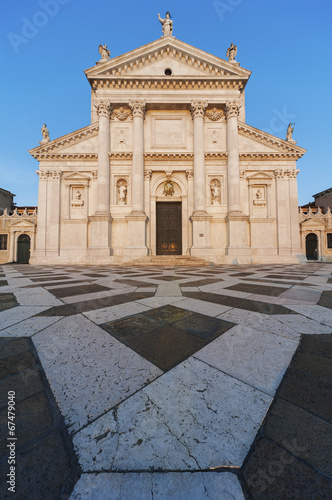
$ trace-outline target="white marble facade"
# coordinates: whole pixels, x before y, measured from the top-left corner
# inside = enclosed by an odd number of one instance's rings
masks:
[[[229,264],[238,263],[297,262],[303,258],[299,232],[296,161],[306,152],[292,141],[285,141],[248,125],[245,121],[245,88],[251,73],[234,60],[227,61],[191,46],[169,35],[113,59],[105,57],[85,72],[91,87],[91,125],[51,141],[44,141],[30,152],[39,162],[38,231],[30,262],[34,264],[101,264],[133,262],[140,257],[158,254],[157,241],[158,226],[157,207],[159,202],[181,203],[180,222],[182,245],[178,254],[202,257],[212,262]]]

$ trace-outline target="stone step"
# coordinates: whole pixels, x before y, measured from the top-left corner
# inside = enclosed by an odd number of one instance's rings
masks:
[[[179,266],[208,266],[212,264],[210,262],[198,257],[192,256],[179,255],[175,256],[166,256],[147,256],[141,257],[132,261],[123,263],[124,266],[168,266],[172,267]]]

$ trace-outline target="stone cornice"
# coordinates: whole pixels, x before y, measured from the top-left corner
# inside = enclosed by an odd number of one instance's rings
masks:
[[[194,158],[194,154],[190,152],[191,153],[174,153],[154,152],[148,152],[144,153],[144,158],[148,160],[159,160],[163,159],[172,160],[191,160]]]
[[[97,65],[86,70],[85,73],[89,80],[95,76],[105,75],[106,77],[115,76],[123,76],[132,73],[146,66],[160,61],[164,58],[172,57],[179,62],[190,66],[202,72],[202,75],[230,76],[234,75],[244,77],[247,81],[250,76],[251,72],[234,64],[188,44],[173,37],[166,39],[162,38],[112,59],[101,66]]]
[[[38,153],[38,152],[33,155],[33,157],[39,161],[43,160],[47,160],[45,161],[57,159],[58,160],[83,160],[81,159],[89,160],[93,160],[93,161],[98,159],[98,154],[92,153],[55,153],[51,152],[47,153]]]
[[[120,78],[112,77],[97,77],[90,81],[91,85],[94,91],[101,89],[120,90],[118,89],[135,90],[159,90],[163,89],[180,90],[223,90],[223,89],[243,92],[246,81],[239,77],[220,78],[216,77],[194,76],[190,75],[188,76],[174,76],[170,77],[146,76],[122,77]]]
[[[253,138],[257,141],[265,145],[278,149],[282,152],[293,153],[295,159],[299,159],[304,155],[307,150],[289,142],[262,131],[239,121],[238,126],[239,131],[242,135]],[[266,154],[270,154],[268,151]]]
[[[240,152],[239,155],[240,160],[257,159],[261,160],[272,159],[293,159],[295,160],[299,158],[298,153],[294,152],[283,152],[285,153],[279,152]]]
[[[113,159],[118,158],[128,159],[133,157],[133,153],[131,152],[110,152],[109,155],[109,157]]]
[[[47,143],[32,149],[28,151],[34,158],[38,159],[40,154],[44,154],[50,153],[59,148],[74,144],[91,137],[97,135],[99,127],[98,123],[95,123],[88,126],[56,139],[52,140]]]
[[[227,159],[228,155],[228,152],[206,152],[205,154],[205,158],[208,159]]]

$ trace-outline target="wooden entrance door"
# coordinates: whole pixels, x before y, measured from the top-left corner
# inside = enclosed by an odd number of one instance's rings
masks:
[[[30,258],[30,237],[27,235],[22,235],[18,236],[17,245],[17,262],[20,263],[28,263]]]
[[[156,206],[157,236],[157,255],[182,255],[182,202],[157,202]]]
[[[309,260],[317,260],[318,258],[318,240],[317,235],[313,233],[309,233],[306,237],[306,258]]]

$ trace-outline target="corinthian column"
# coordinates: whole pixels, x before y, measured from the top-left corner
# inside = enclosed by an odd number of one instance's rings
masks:
[[[133,186],[132,193],[132,213],[144,214],[144,139],[144,127],[145,105],[144,101],[132,101],[128,103],[132,110],[133,116],[133,162],[132,185]]]
[[[110,214],[110,166],[109,162],[110,140],[110,119],[112,112],[112,107],[108,101],[101,101],[96,104],[97,112],[99,119],[98,151],[98,167],[97,190],[97,207],[96,214]]]
[[[194,124],[194,215],[199,214],[206,213],[205,177],[205,162],[204,139],[204,114],[208,104],[204,101],[196,101],[191,103],[191,108]]]
[[[237,101],[226,102],[227,134],[227,149],[228,153],[227,168],[228,196],[228,213],[232,215],[241,214],[240,205],[240,185],[239,162],[238,135],[238,120],[239,110],[241,106]]]

